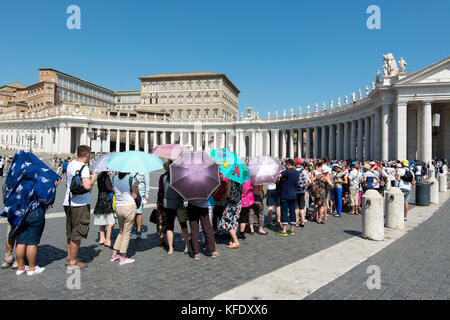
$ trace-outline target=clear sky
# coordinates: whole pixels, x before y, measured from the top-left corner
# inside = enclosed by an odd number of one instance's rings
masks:
[[[138,77],[160,73],[205,72],[225,73],[240,90],[240,112],[250,105],[263,116],[276,110],[304,107],[341,98],[360,88],[364,93],[364,87],[374,81],[377,69],[382,69],[382,54],[392,52],[397,60],[402,56],[408,63],[407,71],[415,71],[450,55],[450,0],[357,0],[325,1],[281,0],[277,1],[231,0],[222,1],[206,0],[81,0],[48,0],[34,1],[2,1],[0,8],[0,85],[20,80],[25,86],[37,82],[38,67],[51,67],[114,90],[135,90],[139,88]],[[81,8],[81,30],[70,30],[66,27],[67,7],[74,4]],[[369,30],[365,24],[369,16],[366,12],[369,5],[378,5],[381,10],[381,30]]]

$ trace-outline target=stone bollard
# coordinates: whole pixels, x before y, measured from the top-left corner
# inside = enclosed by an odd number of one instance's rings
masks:
[[[439,179],[439,190],[440,192],[444,192],[447,191],[447,176],[444,174],[440,174]]]
[[[383,201],[381,196],[378,191],[372,190],[367,190],[362,197],[362,208],[363,238],[371,240],[379,241],[384,240],[384,222],[383,205]]]
[[[404,195],[400,188],[396,187],[391,187],[389,190],[385,191],[384,213],[385,221],[385,227],[393,229],[404,229]]]
[[[431,184],[430,189],[430,203],[437,204],[439,203],[439,185],[438,181],[434,178],[430,178],[426,181],[429,182]]]

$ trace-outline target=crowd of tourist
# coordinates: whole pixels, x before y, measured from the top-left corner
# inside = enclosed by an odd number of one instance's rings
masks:
[[[326,224],[330,215],[339,218],[342,214],[361,215],[361,196],[368,190],[376,190],[382,196],[389,187],[399,187],[404,195],[404,218],[407,222],[409,196],[416,183],[424,182],[433,175],[448,175],[448,166],[446,160],[427,163],[406,160],[388,161],[339,161],[326,159],[279,159],[283,169],[276,183],[264,185],[253,185],[250,179],[242,184],[220,175],[220,185],[207,200],[185,201],[170,185],[170,159],[164,163],[165,172],[159,178],[156,208],[151,217],[157,225],[158,235],[169,256],[174,253],[174,221],[178,219],[184,243],[184,254],[191,254],[194,260],[200,260],[201,245],[213,259],[220,255],[216,248],[216,238],[229,237],[227,248],[238,249],[241,241],[255,234],[266,236],[271,229],[279,237],[291,237],[308,223]],[[99,244],[112,249],[110,261],[125,265],[136,261],[127,256],[130,237],[142,238],[142,215],[145,203],[149,202],[150,190],[149,173],[110,172],[92,173],[89,167],[91,160],[91,149],[86,146],[78,146],[76,159],[52,158],[52,167],[67,177],[66,190],[63,206],[66,216],[66,231],[67,255],[65,262],[68,269],[85,268],[86,264],[79,261],[78,254],[82,240],[88,237],[91,215],[90,192],[96,182],[98,187],[98,196],[94,211],[94,225],[99,226]],[[36,264],[36,252],[45,224],[44,214],[48,206],[53,204],[56,188],[60,182],[59,178],[49,177],[41,180],[30,174],[31,180],[37,185],[21,185],[13,190],[3,189],[5,208],[8,201],[6,196],[21,199],[16,210],[21,210],[31,203],[37,203],[18,228],[10,218],[5,259],[1,268],[17,268],[16,273],[33,275],[45,271]],[[7,174],[21,176],[37,170],[26,165],[19,168],[13,164],[27,161],[21,158],[23,154],[18,151]],[[53,191],[35,201],[32,195],[25,199],[19,194],[24,188],[28,193],[30,189],[46,188]],[[78,180],[84,192],[74,194],[72,187]],[[111,234],[115,224],[119,226],[119,233],[113,244]],[[12,253],[16,243],[17,264]],[[28,260],[28,267],[24,263],[26,255]],[[37,167],[45,173],[44,167]]]

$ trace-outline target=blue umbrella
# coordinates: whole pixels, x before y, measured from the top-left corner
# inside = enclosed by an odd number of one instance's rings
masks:
[[[93,172],[95,173],[99,173],[105,171],[114,171],[111,169],[107,168],[107,164],[109,160],[113,155],[117,153],[118,152],[113,152],[103,155],[94,162],[93,167]]]
[[[117,153],[110,158],[107,163],[106,167],[113,170],[126,173],[135,172],[139,172],[143,173],[150,172],[163,169],[163,163],[160,158],[155,155],[147,153],[140,151],[130,151],[124,152]]]

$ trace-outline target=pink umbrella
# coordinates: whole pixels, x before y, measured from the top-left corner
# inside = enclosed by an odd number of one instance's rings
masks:
[[[250,157],[248,163],[248,169],[250,177],[252,184],[257,185],[269,184],[276,183],[278,177],[283,168],[276,160],[269,156],[262,156],[260,157]]]
[[[199,151],[197,152],[192,152],[188,151],[183,153],[169,166],[170,172],[170,186],[182,196],[186,200],[207,200],[211,195],[220,185],[219,170],[219,166],[207,153]]]
[[[161,144],[163,145],[158,145],[153,149],[151,153],[161,158],[166,158],[174,160],[175,159],[179,157],[183,152],[188,151],[189,151],[189,148],[178,144]]]

